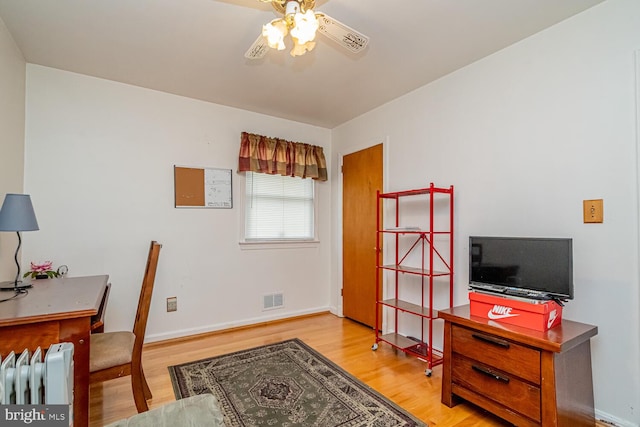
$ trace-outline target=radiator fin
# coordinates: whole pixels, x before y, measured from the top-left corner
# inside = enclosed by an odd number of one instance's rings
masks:
[[[50,346],[43,360],[42,351],[39,347],[31,354],[27,348],[16,357],[14,350],[3,358],[0,355],[0,405],[11,405],[68,404],[72,414],[74,371],[73,355],[74,347],[72,343],[59,343]]]

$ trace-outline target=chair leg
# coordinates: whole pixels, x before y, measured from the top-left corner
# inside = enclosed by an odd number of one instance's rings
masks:
[[[148,411],[148,407],[147,402],[145,396],[145,385],[148,390],[148,385],[146,385],[146,381],[141,374],[142,370],[134,370],[131,373],[132,390],[137,410],[139,413]]]
[[[144,395],[147,400],[152,398],[153,396],[146,380],[142,366],[140,369],[141,373],[142,383],[144,394]]]

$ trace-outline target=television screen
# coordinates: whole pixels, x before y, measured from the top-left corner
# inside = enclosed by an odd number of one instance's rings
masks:
[[[572,239],[568,238],[489,237],[471,236],[469,242],[469,281],[471,289],[476,290],[536,299],[554,299],[565,300],[573,298]]]

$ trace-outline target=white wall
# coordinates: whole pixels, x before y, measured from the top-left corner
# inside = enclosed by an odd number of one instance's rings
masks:
[[[0,18],[0,187],[1,201],[6,193],[23,193],[24,157],[25,92],[25,72],[26,64],[24,59],[3,22]],[[14,281],[17,272],[14,257],[18,242],[16,233],[0,233],[0,281],[9,280]]]
[[[442,186],[456,186],[456,305],[467,303],[468,235],[512,235],[572,237],[574,242],[575,299],[567,304],[563,317],[599,326],[599,334],[591,341],[597,414],[627,426],[640,423],[640,358],[639,297],[637,152],[634,51],[640,48],[640,3],[636,0],[610,0],[579,15],[332,130],[333,164],[338,165],[341,156],[372,142],[386,141],[386,191],[426,187],[430,181]],[[582,224],[582,199],[604,198],[604,224]],[[335,217],[340,216],[338,167],[332,173]],[[335,248],[339,248],[341,229],[334,223]],[[342,255],[337,251],[334,265],[338,265]],[[334,294],[342,284],[334,280]]]
[[[310,249],[240,250],[239,241],[241,178],[236,172],[241,131],[245,131],[323,146],[330,164],[329,130],[127,85],[30,64],[27,68],[26,189],[31,193],[41,231],[25,234],[23,265],[32,260],[51,260],[56,265],[67,264],[71,275],[109,274],[113,285],[107,311],[107,330],[128,328],[132,325],[149,243],[153,239],[163,243],[147,332],[147,341],[206,331],[329,309],[330,253],[330,182],[318,183],[320,244]],[[173,167],[177,165],[233,169],[233,209],[174,209]],[[280,291],[284,293],[285,308],[262,312],[262,295]],[[166,297],[178,296],[178,312],[166,313]]]

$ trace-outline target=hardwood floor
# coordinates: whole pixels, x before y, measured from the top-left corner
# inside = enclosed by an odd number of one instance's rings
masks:
[[[450,409],[440,402],[442,366],[435,367],[431,378],[424,375],[426,363],[397,351],[382,342],[377,351],[370,350],[375,338],[373,330],[355,322],[326,313],[312,316],[189,338],[145,345],[143,352],[143,367],[154,398],[148,401],[150,409],[175,400],[167,366],[174,365],[293,338],[298,338],[430,426],[477,427],[510,425],[465,402]],[[101,426],[136,413],[129,377],[91,386],[90,426]]]

